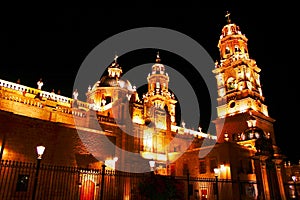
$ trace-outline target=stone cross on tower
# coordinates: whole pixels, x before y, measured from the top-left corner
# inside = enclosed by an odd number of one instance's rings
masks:
[[[225,17],[227,18],[227,23],[230,24],[231,23],[230,14],[227,10]]]
[[[160,60],[159,50],[157,53],[156,59],[156,63],[160,63],[161,59]]]

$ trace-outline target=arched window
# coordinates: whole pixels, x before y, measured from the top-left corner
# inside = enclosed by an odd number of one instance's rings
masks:
[[[235,45],[235,52],[241,52],[241,51],[238,45]]]
[[[225,27],[224,36],[228,33],[228,29],[229,28]]]
[[[111,103],[112,99],[110,96],[107,96],[105,97],[106,103],[107,104]]]
[[[235,33],[235,29],[234,26],[231,26],[231,32],[234,33]]]
[[[230,54],[230,48],[228,47],[226,47],[225,52],[225,54]]]
[[[231,77],[227,79],[227,88],[228,90],[232,90],[235,89],[235,79],[232,77]]]

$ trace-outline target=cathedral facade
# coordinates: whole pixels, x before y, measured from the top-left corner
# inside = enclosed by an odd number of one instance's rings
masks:
[[[107,75],[103,76],[86,91],[86,101],[81,101],[76,98],[71,98],[0,79],[0,128],[1,160],[14,160],[24,162],[34,162],[36,158],[34,149],[36,145],[41,144],[46,147],[42,162],[57,165],[92,168],[99,168],[104,164],[109,168],[121,171],[134,172],[140,173],[152,170],[157,174],[171,176],[185,176],[187,172],[191,177],[206,178],[218,177],[225,180],[252,181],[257,184],[248,184],[242,189],[236,184],[228,184],[220,195],[221,199],[286,199],[283,178],[283,156],[276,144],[273,124],[275,120],[269,116],[262,90],[260,80],[260,74],[261,70],[253,59],[249,56],[246,36],[241,31],[237,25],[228,19],[227,23],[222,29],[218,46],[220,53],[220,60],[215,62],[215,66],[210,66],[216,79],[218,98],[217,117],[213,122],[216,128],[216,134],[204,133],[201,129],[197,130],[186,128],[184,124],[176,124],[176,107],[178,103],[176,95],[169,90],[168,85],[172,75],[169,76],[158,52],[147,79],[148,86],[145,94],[138,94],[137,89],[127,80],[122,79],[122,69],[116,57],[107,70]],[[194,183],[191,188],[198,193],[196,198],[209,199],[210,189],[201,183]],[[247,188],[252,188],[251,193],[247,192]],[[155,164],[149,167],[149,162]]]

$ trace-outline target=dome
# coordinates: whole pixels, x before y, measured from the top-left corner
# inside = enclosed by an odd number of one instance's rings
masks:
[[[104,76],[100,79],[100,80],[95,83],[94,88],[97,87],[118,87],[126,89],[132,91],[133,89],[132,85],[131,84],[128,80],[124,79],[117,79],[116,77]]]
[[[119,56],[115,56],[114,62],[109,66],[107,71],[108,73],[108,75],[103,76],[100,80],[95,83],[93,87],[93,90],[100,87],[117,87],[129,90],[130,91],[134,91],[134,89],[129,81],[125,79],[121,79],[122,69],[117,62],[117,57]]]
[[[116,87],[120,85],[118,85],[118,81],[115,77],[103,76],[100,80],[98,84],[98,87]]]

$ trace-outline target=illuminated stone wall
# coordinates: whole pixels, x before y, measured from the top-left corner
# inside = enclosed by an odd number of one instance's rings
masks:
[[[43,144],[46,148],[43,158],[43,163],[47,163],[55,165],[90,167],[97,166],[98,161],[94,158],[83,144],[75,128],[71,126],[67,126],[63,124],[32,118],[24,116],[16,115],[10,112],[0,111],[0,143],[1,145],[5,134],[6,140],[2,159],[28,162],[35,162],[37,157],[36,151],[35,149],[38,144]],[[111,155],[110,149],[106,148],[106,144],[99,143],[99,146],[104,148],[102,152],[104,158]],[[111,141],[115,141],[114,136]],[[101,137],[106,137],[108,136],[102,135]]]

